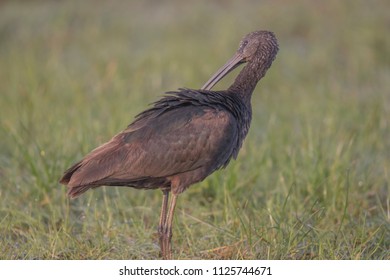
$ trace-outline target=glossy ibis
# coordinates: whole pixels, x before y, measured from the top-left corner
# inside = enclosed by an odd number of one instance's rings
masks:
[[[60,183],[67,185],[69,197],[76,197],[89,189],[101,186],[126,186],[141,189],[161,189],[163,194],[162,206],[158,229],[160,246],[163,258],[169,260],[172,256],[171,249],[172,223],[177,197],[191,185],[201,181],[216,170],[226,167],[232,157],[236,158],[249,129],[251,118],[251,96],[258,82],[265,74],[278,52],[277,40],[272,32],[264,31],[255,31],[245,36],[240,43],[238,50],[230,60],[213,75],[200,90],[184,89],[167,93],[150,108],[136,116],[135,120],[126,129],[115,136],[109,141],[93,150],[80,161],[68,169],[60,180]],[[223,91],[209,91],[216,83],[237,66],[245,62],[247,63],[230,87]],[[169,193],[173,196],[169,203]]]

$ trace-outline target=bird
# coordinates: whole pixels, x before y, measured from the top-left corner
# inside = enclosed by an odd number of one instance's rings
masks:
[[[225,168],[231,160],[236,158],[250,127],[252,115],[251,96],[257,84],[265,75],[277,55],[279,48],[274,32],[261,30],[252,32],[243,37],[235,54],[198,90],[183,88],[167,92],[147,109],[136,116],[133,122],[107,142],[96,148],[64,172],[60,183],[68,186],[68,194],[72,199],[89,190],[102,186],[124,186],[139,189],[160,189],[162,193],[162,203],[158,228],[158,236],[162,259],[172,259],[172,223],[178,196],[192,185],[201,181],[217,170]],[[228,89],[215,92],[210,89],[237,66],[246,63]]]

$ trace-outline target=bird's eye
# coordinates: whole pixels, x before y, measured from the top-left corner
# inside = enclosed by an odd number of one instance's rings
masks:
[[[245,48],[248,43],[248,41],[246,40],[244,41],[242,41],[240,48],[241,49]]]

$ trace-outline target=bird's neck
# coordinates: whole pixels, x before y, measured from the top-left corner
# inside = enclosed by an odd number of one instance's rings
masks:
[[[270,66],[270,64],[260,59],[250,62],[242,69],[232,85],[230,86],[228,90],[234,92],[239,95],[243,99],[245,103],[249,103],[253,92],[259,80],[263,77]]]

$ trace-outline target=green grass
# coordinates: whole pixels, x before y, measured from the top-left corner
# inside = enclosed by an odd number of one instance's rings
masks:
[[[156,233],[162,195],[160,191],[139,191],[134,189],[102,187],[71,201],[66,196],[66,187],[57,184],[62,172],[88,152],[126,127],[136,115],[165,92],[180,87],[199,88],[234,52],[242,36],[253,30],[266,29],[274,31],[279,39],[280,51],[272,67],[257,88],[252,101],[254,114],[251,129],[237,161],[186,191],[179,198],[174,224],[173,248],[177,259],[390,259],[390,49],[388,1],[289,1],[194,1],[190,4],[179,1],[54,1],[4,1],[0,8],[0,259],[159,259],[159,251]],[[217,88],[227,88],[237,71],[223,81]]]

